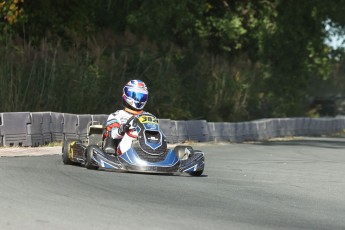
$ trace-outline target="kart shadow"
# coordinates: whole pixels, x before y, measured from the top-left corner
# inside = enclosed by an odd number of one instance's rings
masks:
[[[164,177],[171,176],[178,176],[196,178],[200,177],[198,178],[208,177],[208,175],[207,174],[203,174],[199,176],[193,176],[189,175],[186,173],[181,174],[175,173],[163,173],[145,172],[134,172],[117,170],[103,169],[99,169],[89,170],[85,168],[85,166],[79,163],[75,163],[71,165],[66,165],[69,166],[70,166],[82,168],[86,170],[96,172],[115,173],[133,174],[140,175],[145,175],[162,176],[166,176]]]
[[[339,138],[335,139],[330,138],[320,139],[314,138],[316,139],[302,139],[292,140],[272,141],[268,141],[259,143],[255,143],[256,145],[273,146],[306,146],[320,148],[344,149],[345,149],[345,138],[343,139]]]
[[[143,172],[121,172],[124,173],[134,174],[141,175],[145,175],[162,176],[170,176],[177,177],[175,176],[190,177],[194,178],[203,177],[208,177],[208,175],[205,175],[203,174],[199,176],[192,176],[185,173],[181,174],[173,173],[159,173]]]

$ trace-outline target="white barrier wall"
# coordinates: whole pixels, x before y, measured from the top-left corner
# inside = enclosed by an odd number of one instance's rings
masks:
[[[188,120],[186,121],[166,119],[160,119],[160,125],[168,143],[182,143],[187,141],[202,142],[233,142],[256,141],[262,141],[277,137],[298,136],[316,136],[333,134],[345,130],[345,116],[338,116],[330,118],[287,118],[265,119],[243,122],[231,123],[233,122],[208,122],[205,120]],[[105,114],[96,114],[98,115],[86,114],[78,115],[65,113],[45,112],[10,112],[8,113],[0,113],[0,146],[39,146],[47,144],[50,142],[62,141],[69,138],[76,138],[86,140],[88,128],[92,123],[104,124],[108,116]]]

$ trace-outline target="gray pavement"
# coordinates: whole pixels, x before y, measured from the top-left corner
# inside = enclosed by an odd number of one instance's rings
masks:
[[[345,229],[345,140],[340,138],[302,138],[262,143],[228,144],[198,144],[196,148],[203,150],[206,155],[206,166],[205,175],[201,177],[151,175],[144,174],[122,173],[89,170],[76,166],[62,165],[60,153],[61,148],[57,147],[46,156],[26,157],[0,157],[0,229],[111,229]]]

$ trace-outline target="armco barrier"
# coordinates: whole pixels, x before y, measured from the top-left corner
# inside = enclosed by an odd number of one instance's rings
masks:
[[[345,130],[345,116],[338,116],[333,118],[287,118],[265,119],[243,122],[231,123],[233,122],[208,122],[205,120],[192,120],[186,121],[182,120],[160,119],[160,126],[166,137],[168,143],[182,143],[187,141],[202,142],[214,141],[215,142],[230,142],[259,141],[266,140],[271,138],[289,136],[316,136],[335,133]],[[99,124],[104,125],[107,119],[108,115],[102,114],[93,115],[89,114],[81,114],[79,115],[66,113],[46,112],[9,112],[7,113],[0,113],[0,146],[38,146],[47,144],[50,142],[60,142],[66,139],[73,138],[87,140],[88,129],[91,124]]]

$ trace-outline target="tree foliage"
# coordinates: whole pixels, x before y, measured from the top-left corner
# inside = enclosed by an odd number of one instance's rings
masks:
[[[48,110],[79,113],[108,113],[120,106],[121,87],[128,79],[139,78],[145,80],[150,87],[150,95],[147,109],[161,117],[177,119],[205,119],[217,121],[228,121],[283,116],[304,116],[308,110],[307,101],[312,96],[311,83],[329,79],[334,65],[342,60],[344,50],[333,50],[325,42],[330,33],[325,28],[325,22],[331,23],[342,34],[345,24],[345,20],[342,15],[345,9],[345,0],[316,1],[280,0],[198,0],[172,1],[166,0],[154,1],[132,0],[38,0],[34,1],[12,0],[0,1],[1,52],[7,56],[0,59],[0,83],[2,99],[0,109],[10,111],[31,110]]]
[[[1,1],[0,2],[0,30],[4,31],[5,30],[9,29],[14,24],[15,24],[20,21],[23,17],[23,7],[22,7],[24,0],[3,0]]]

